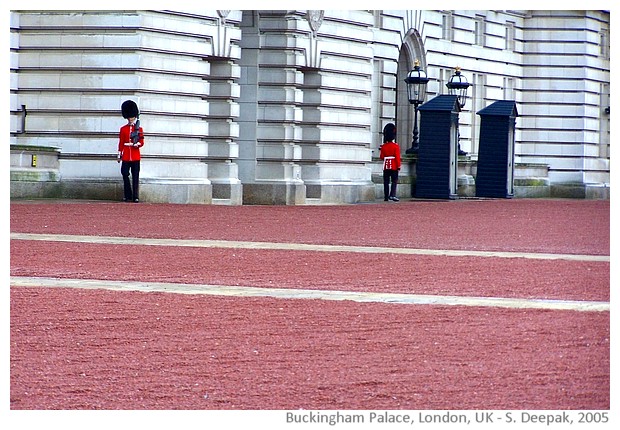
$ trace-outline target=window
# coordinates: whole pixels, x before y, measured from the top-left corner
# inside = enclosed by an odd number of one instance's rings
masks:
[[[453,69],[440,69],[439,90],[439,95],[441,95],[448,94],[448,90],[446,86],[455,70]]]
[[[453,17],[452,12],[445,12],[442,17],[442,38],[451,41],[453,40],[454,33],[453,22]]]
[[[505,32],[505,49],[510,51],[514,51],[515,47],[515,29],[514,25],[516,25],[512,22],[508,22],[506,23]]]
[[[610,87],[608,83],[602,83],[599,91],[600,95],[601,114],[599,117],[599,157],[610,159]]]
[[[504,77],[503,80],[503,98],[506,100],[513,100],[514,98],[514,79],[510,77]]]
[[[485,17],[481,16],[477,16],[475,19],[475,45],[485,46],[486,38],[485,40],[486,26]]]
[[[600,56],[605,59],[609,59],[610,57],[610,49],[609,30],[607,29],[603,29],[600,33]]]

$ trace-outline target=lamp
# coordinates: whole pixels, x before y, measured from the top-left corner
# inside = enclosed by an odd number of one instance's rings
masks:
[[[457,100],[461,109],[465,106],[467,95],[467,91],[470,85],[466,78],[461,73],[461,69],[457,66],[455,69],[454,73],[446,84],[449,94],[457,96]],[[467,155],[467,152],[461,150],[460,143],[460,131],[458,134],[458,155]]]
[[[412,146],[405,152],[409,154],[416,153],[418,150],[418,131],[417,120],[418,106],[423,103],[426,93],[426,89],[429,79],[426,74],[425,71],[420,69],[419,60],[416,59],[414,63],[414,69],[410,71],[405,81],[407,84],[408,99],[410,104],[414,105],[414,122]]]
[[[464,108],[467,96],[467,91],[470,85],[466,78],[461,73],[460,67],[456,67],[454,73],[446,84],[448,91],[450,95],[456,95],[459,103],[460,108]]]

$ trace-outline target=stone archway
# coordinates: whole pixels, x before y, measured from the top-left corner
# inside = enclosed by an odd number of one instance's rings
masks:
[[[426,58],[422,40],[416,29],[410,29],[404,38],[399,54],[397,74],[397,105],[396,114],[397,138],[403,153],[411,147],[413,130],[414,110],[413,106],[409,104],[405,79],[408,75],[409,71],[413,69],[415,60],[418,59],[421,69],[426,70]]]

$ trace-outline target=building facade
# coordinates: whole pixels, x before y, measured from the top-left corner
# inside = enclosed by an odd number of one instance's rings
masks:
[[[591,198],[609,197],[610,157],[610,15],[608,11],[294,10],[113,11],[11,11],[10,100],[11,196],[120,199],[122,183],[116,157],[121,103],[129,98],[138,104],[145,137],[141,175],[142,201],[211,204],[304,204],[349,203],[375,200],[378,151],[383,125],[394,121],[403,153],[411,146],[414,110],[408,101],[404,80],[417,59],[429,78],[426,101],[446,92],[446,84],[457,65],[471,84],[468,101],[459,115],[460,144],[469,163],[476,163],[480,121],[477,112],[497,100],[515,100],[519,114],[515,132],[515,163],[543,168],[552,195]],[[412,167],[401,175],[414,175]]]

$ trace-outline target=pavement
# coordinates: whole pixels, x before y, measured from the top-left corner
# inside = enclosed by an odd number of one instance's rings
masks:
[[[610,202],[554,199],[489,200],[407,201],[358,205],[299,207],[238,206],[234,207],[79,201],[14,201],[11,205],[11,410],[77,409],[292,410],[556,409],[608,409],[610,405],[610,255]],[[154,320],[170,321],[160,332],[158,354],[126,348],[125,356],[142,360],[145,374],[126,386],[99,376],[77,377],[61,364],[86,354],[69,341],[81,324],[93,329],[82,341],[110,351],[120,347],[109,339],[142,337],[155,343],[149,328]],[[79,371],[80,375],[135,372],[126,364],[88,358],[90,364]],[[173,354],[180,366],[166,365],[169,377],[162,379],[160,359],[176,346],[189,349],[186,358]],[[248,338],[229,344],[216,339],[231,339],[253,332],[256,340],[249,358],[238,349]],[[210,361],[211,366],[185,367],[186,360]],[[42,357],[52,353],[57,361],[53,372]],[[274,336],[287,344],[287,349],[272,349]],[[186,329],[212,323],[211,333]],[[506,363],[497,363],[497,353],[510,356]],[[227,364],[213,362],[215,356],[228,356]],[[327,318],[333,322],[329,331],[319,323]],[[217,305],[220,319],[205,310]],[[285,423],[284,412],[268,419]],[[306,335],[290,337],[291,326]],[[56,328],[53,332],[36,330],[48,324]],[[28,351],[40,344],[42,356]],[[439,376],[443,371],[454,376],[450,381]],[[417,341],[400,331],[408,327]],[[178,388],[194,377],[195,385]],[[291,371],[305,361],[306,370]],[[355,328],[361,314],[365,326]],[[137,384],[142,388],[138,397],[133,392]],[[245,381],[263,381],[256,385],[245,385]],[[159,305],[165,295],[166,311]],[[108,319],[113,313],[119,324]]]

